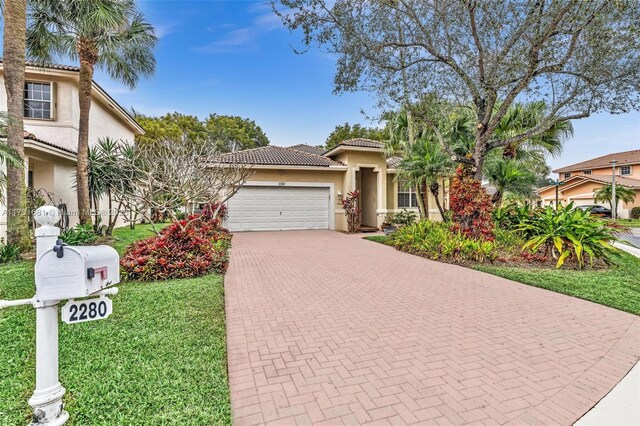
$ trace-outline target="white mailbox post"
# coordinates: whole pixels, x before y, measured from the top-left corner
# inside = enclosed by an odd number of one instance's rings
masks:
[[[51,206],[42,206],[35,213],[35,220],[40,226],[35,230],[37,258],[35,268],[36,295],[31,299],[8,301],[0,300],[0,309],[11,306],[32,304],[36,310],[36,388],[28,403],[33,409],[32,425],[62,426],[69,417],[63,406],[62,400],[65,390],[58,380],[58,305],[62,300],[71,299],[63,309],[63,320],[68,323],[82,322],[106,318],[111,312],[111,301],[105,297],[111,294],[117,294],[117,288],[106,288],[119,282],[119,257],[116,251],[109,246],[79,247],[66,246],[59,240],[60,230],[55,225],[60,219],[58,208]],[[95,297],[87,300],[72,300],[87,297]]]

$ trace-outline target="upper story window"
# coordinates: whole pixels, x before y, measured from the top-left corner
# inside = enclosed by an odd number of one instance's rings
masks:
[[[584,170],[583,169],[582,174],[586,175],[590,175],[592,174],[592,170]]]
[[[24,97],[24,118],[45,119],[52,119],[53,117],[52,84],[48,82],[25,82]]]
[[[564,179],[566,179],[570,177],[571,177],[571,173],[569,172],[565,172],[563,176],[564,176]]]
[[[398,208],[417,208],[418,206],[416,193],[408,181],[404,180],[398,180]]]
[[[630,164],[625,166],[620,166],[620,171],[621,175],[631,175],[632,171]]]

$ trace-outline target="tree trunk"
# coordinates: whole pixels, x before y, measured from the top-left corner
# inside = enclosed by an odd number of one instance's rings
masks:
[[[503,195],[502,191],[496,189],[496,191],[492,197],[492,201],[494,205],[495,208],[500,208],[502,203]]]
[[[421,219],[429,218],[426,215],[426,206],[422,197],[422,193],[418,184],[414,185],[414,190],[416,194],[416,199],[418,203],[418,204],[419,215]]]
[[[88,224],[91,222],[89,194],[88,170],[89,126],[90,110],[92,101],[91,97],[94,66],[97,60],[97,53],[93,43],[85,39],[79,39],[77,48],[80,60],[79,85],[79,121],[77,155],[77,195],[79,214],[79,220],[81,224]]]
[[[16,244],[25,250],[30,244],[26,207],[25,176],[24,162],[25,158],[24,149],[23,116],[24,110],[25,58],[26,28],[26,0],[6,0],[4,7],[4,38],[3,46],[4,56],[3,60],[5,87],[7,96],[7,107],[9,118],[7,133],[7,145],[14,150],[23,162],[23,165],[7,165],[7,243]]]
[[[437,182],[433,182],[430,186],[430,190],[433,195],[434,196],[436,205],[441,215],[443,222],[446,222],[446,219],[444,210],[440,202],[439,197],[439,185]]]

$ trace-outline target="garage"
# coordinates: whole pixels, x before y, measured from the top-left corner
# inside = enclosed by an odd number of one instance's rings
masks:
[[[227,227],[231,231],[304,230],[329,229],[329,213],[330,193],[328,187],[298,187],[276,186],[243,186],[228,202],[228,212]]]

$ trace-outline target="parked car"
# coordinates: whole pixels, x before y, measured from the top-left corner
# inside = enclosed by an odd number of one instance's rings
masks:
[[[576,207],[583,210],[588,211],[595,215],[601,215],[605,217],[611,218],[612,217],[612,213],[611,209],[605,207],[600,205],[584,205]]]

